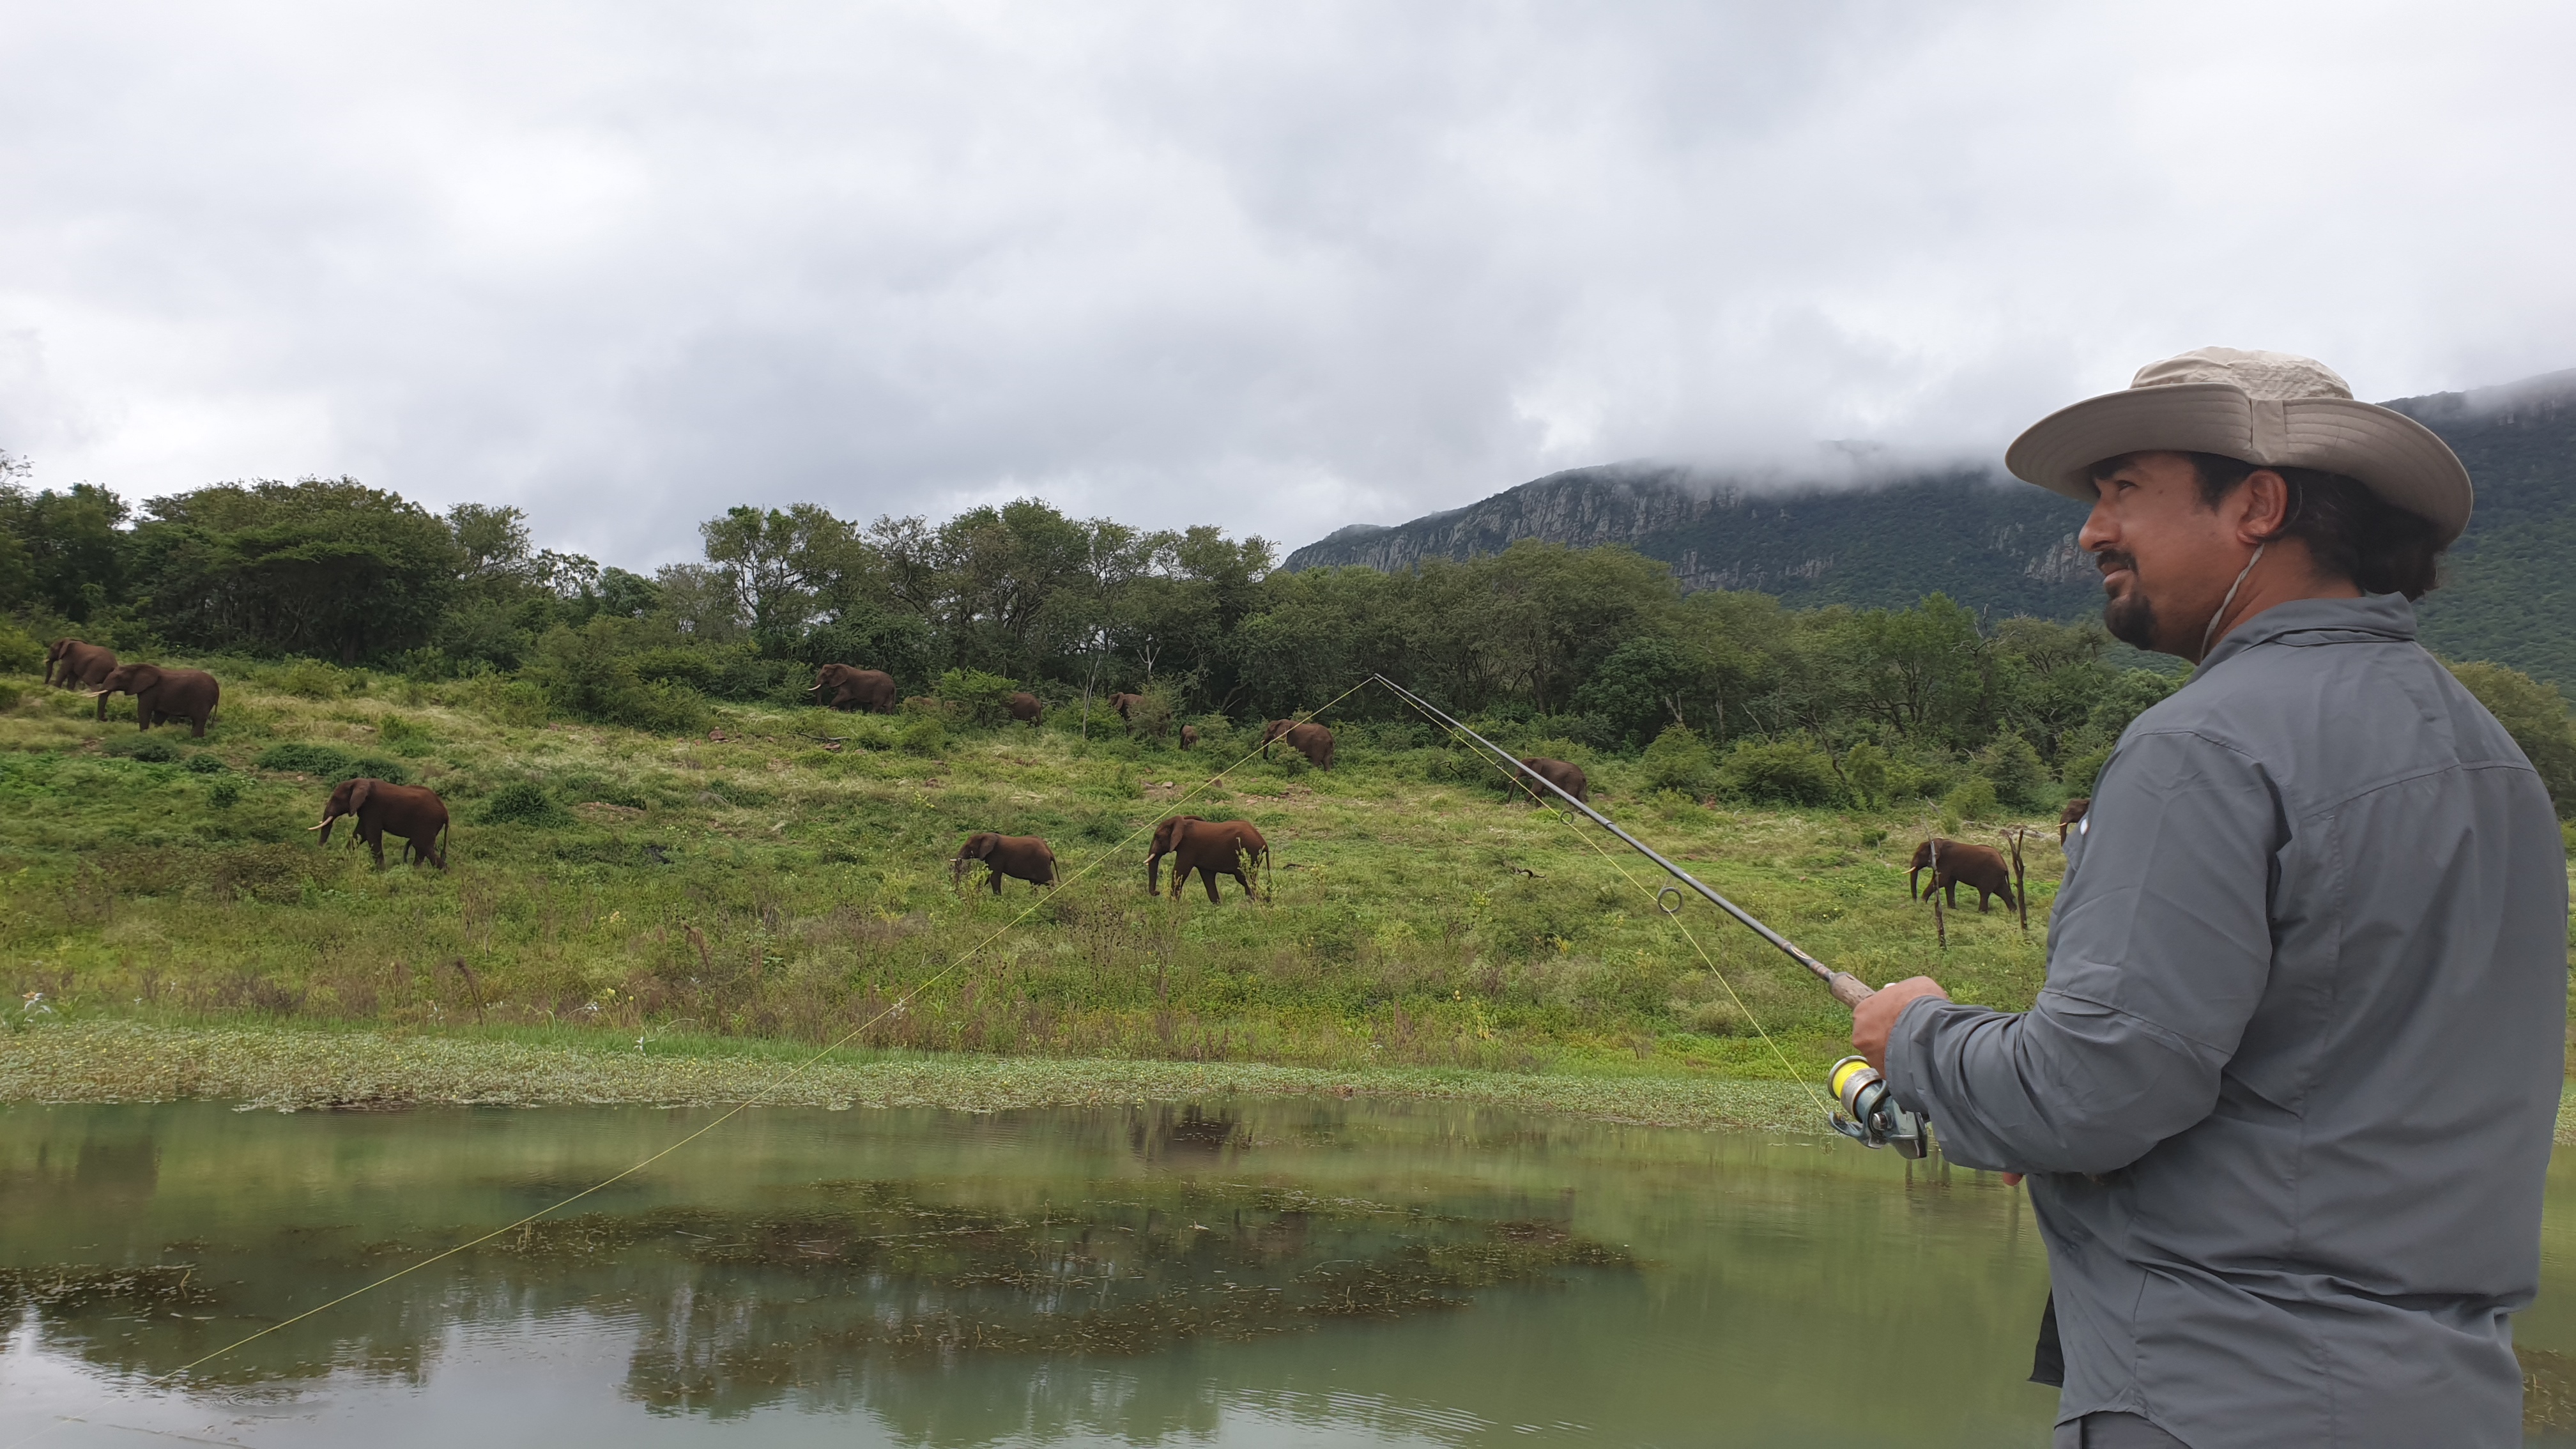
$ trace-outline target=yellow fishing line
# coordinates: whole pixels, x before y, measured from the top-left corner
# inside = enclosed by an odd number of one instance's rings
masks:
[[[1773,1040],[1677,912],[1663,912],[1657,904],[1658,914],[1665,914],[1684,937],[1790,1077],[1805,1089],[1821,1113],[1832,1114],[1812,1083],[1793,1066],[1777,1043]],[[1571,812],[1549,807],[1550,812],[1633,886],[1660,902],[1659,889],[1631,875],[1622,862],[1585,831]],[[1506,770],[1481,749],[1468,742],[1468,747],[1512,784],[1544,808],[1552,805],[1514,771]],[[1456,741],[1467,743],[1462,735],[1416,705],[1416,711]]]
[[[164,1387],[201,1366],[260,1339],[549,1216],[642,1171],[730,1121],[897,1011],[1012,931],[1052,897],[1041,894],[1015,916],[851,1030],[808,1056],[714,1119],[633,1165],[535,1212],[397,1270],[332,1299],[246,1335],[146,1382],[153,1387]],[[1059,891],[1092,872],[1160,821],[1140,826],[1056,884]],[[1253,759],[1266,745],[1257,746],[1171,803],[1176,810]],[[1322,706],[1294,717],[1304,723],[1360,691],[1367,679]],[[13,1442],[8,1449],[32,1444],[74,1419],[65,1419]]]

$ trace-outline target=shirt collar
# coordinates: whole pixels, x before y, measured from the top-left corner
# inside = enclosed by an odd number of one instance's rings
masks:
[[[2417,619],[2412,605],[2401,594],[2391,593],[2348,598],[2300,599],[2269,608],[2242,623],[2223,637],[2199,666],[2196,675],[2245,650],[2277,641],[2298,645],[2362,642],[2414,641],[2417,636]]]

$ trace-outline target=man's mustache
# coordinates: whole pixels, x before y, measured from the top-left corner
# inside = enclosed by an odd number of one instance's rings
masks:
[[[2134,574],[2138,569],[2134,556],[2118,550],[2103,550],[2096,554],[2097,568],[2105,575],[2118,570],[2128,570]]]

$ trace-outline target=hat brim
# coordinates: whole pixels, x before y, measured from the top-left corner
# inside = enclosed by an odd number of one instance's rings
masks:
[[[2053,413],[2025,431],[2006,452],[2006,469],[2025,481],[2091,504],[2097,497],[2090,470],[2105,459],[2143,451],[2203,452],[2265,466],[2317,469],[2353,477],[2379,497],[2435,523],[2444,547],[2458,538],[2469,520],[2475,496],[2467,470],[2445,442],[2420,422],[2387,408],[2339,397],[2259,401],[2226,384],[2177,384],[2137,388],[2088,399]]]

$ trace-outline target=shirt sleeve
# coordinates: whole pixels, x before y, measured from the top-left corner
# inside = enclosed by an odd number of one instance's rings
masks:
[[[2251,757],[2195,733],[2144,734],[2124,742],[2097,783],[2085,847],[2059,894],[2051,923],[2048,981],[2029,1012],[2015,1015],[1926,997],[1908,1004],[1888,1042],[1888,1078],[1898,1101],[1932,1118],[1947,1155],[1963,1164],[1996,1170],[2103,1173],[2126,1166],[2208,1115],[2217,1103],[2221,1075],[2266,987],[2271,957],[2270,895],[2286,824],[2269,777]]]

